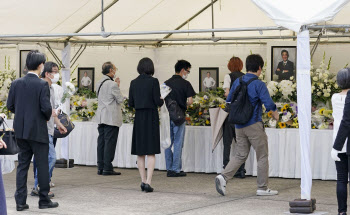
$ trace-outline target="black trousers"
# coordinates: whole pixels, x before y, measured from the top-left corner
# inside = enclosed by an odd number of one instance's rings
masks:
[[[114,159],[117,141],[118,139],[119,127],[102,124],[98,124],[98,133],[99,131],[97,150],[97,157],[98,169],[100,170],[109,171],[113,171],[113,167],[112,162]]]
[[[39,198],[39,205],[46,204],[52,201],[47,197],[50,190],[49,183],[49,166],[48,162],[49,144],[47,143],[42,143],[34,141],[21,139],[17,139],[17,143],[21,151],[18,154],[18,161],[16,181],[16,188],[15,199],[17,204],[22,205],[26,204],[27,194],[27,182],[28,172],[33,154],[35,156],[38,175],[38,181],[40,185]]]
[[[224,122],[223,127],[223,143],[224,147],[223,156],[223,163],[224,169],[230,160],[230,157],[231,147],[233,139],[235,139],[236,141],[235,125],[228,122],[228,117],[227,117]],[[242,171],[244,171],[245,163],[243,163],[237,172],[238,173],[240,173]]]
[[[335,161],[337,173],[337,186],[336,190],[338,203],[338,213],[345,212],[347,212],[347,197],[348,193],[347,188],[348,180],[350,176],[349,174],[350,160],[349,156],[346,155],[346,153],[339,153],[338,156],[339,157],[341,161]]]

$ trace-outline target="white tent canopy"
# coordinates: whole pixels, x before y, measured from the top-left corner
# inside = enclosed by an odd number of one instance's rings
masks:
[[[37,0],[31,1],[21,0],[1,1],[0,25],[2,29],[0,39],[14,41],[36,40],[43,41],[52,40],[65,42],[66,36],[44,38],[40,37],[20,38],[3,38],[2,35],[44,34],[93,33],[101,33],[101,15],[97,16],[101,11],[101,1],[95,0],[77,0],[71,1],[67,0],[53,1]],[[106,32],[124,32],[147,31],[207,29],[212,29],[212,19],[211,0],[179,0],[175,1],[167,0],[104,0],[104,8],[108,8],[104,13],[104,26]],[[213,0],[214,28],[238,28],[277,27],[271,19],[267,16],[251,1],[241,0]],[[248,41],[247,38],[252,37],[249,41],[260,41],[269,36],[281,37],[286,36],[296,36],[292,30],[275,31],[260,31],[216,32],[214,36],[222,41],[232,40],[241,40]],[[100,36],[79,36],[70,38],[71,42],[94,40],[90,43],[118,41],[131,42],[124,40],[136,39],[139,43],[148,39],[161,39],[168,35],[164,34],[132,35],[121,35],[104,38]],[[212,33],[172,34],[168,40],[187,39],[192,42],[198,39],[211,42]],[[335,18],[332,22],[320,23],[330,25],[350,24],[347,15],[350,11],[350,7],[348,4]],[[344,35],[344,33],[329,33],[329,35]],[[148,41],[154,43],[158,41]]]

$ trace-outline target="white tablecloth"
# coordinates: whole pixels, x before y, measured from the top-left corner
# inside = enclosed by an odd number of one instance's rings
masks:
[[[186,126],[186,132],[182,158],[184,172],[202,172],[209,173],[214,172],[219,174],[222,170],[222,159],[223,145],[221,141],[213,153],[211,149],[212,137],[210,127],[192,126]],[[272,129],[268,128],[266,131],[268,137],[269,151],[269,177],[300,178],[300,157],[299,134],[298,129]],[[76,127],[69,136],[70,143],[69,156],[74,159],[75,164],[90,165],[97,165],[97,136],[98,138],[97,124],[93,122],[75,122]],[[334,180],[336,177],[335,162],[330,158],[330,153],[332,146],[332,130],[311,130],[311,162],[313,179]],[[136,161],[137,157],[131,154],[132,128],[134,127],[130,124],[125,124],[120,128],[115,158],[112,164],[116,167],[127,168],[137,168]],[[247,174],[256,176],[257,172],[257,165],[255,157],[255,153],[252,148],[246,164]],[[156,156],[156,169],[165,170],[166,168],[163,148],[162,153]],[[60,156],[60,139],[56,147],[58,159]]]

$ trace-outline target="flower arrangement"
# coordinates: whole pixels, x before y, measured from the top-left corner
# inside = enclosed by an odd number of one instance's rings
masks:
[[[281,103],[277,103],[276,105],[279,113],[279,116],[280,120],[278,121],[272,118],[272,113],[271,111],[267,113],[263,113],[263,121],[266,127],[275,128],[297,128],[299,127],[297,113],[297,107],[295,103],[287,103],[283,104]],[[262,110],[265,110],[264,106]]]
[[[325,108],[319,108],[312,112],[312,116],[311,118],[312,124],[312,128],[317,129],[332,129],[333,127],[333,121],[332,115],[333,111]]]
[[[72,96],[70,101],[71,111],[71,119],[76,121],[83,120],[81,121],[86,121],[91,120],[95,115],[96,110],[97,112],[98,104],[97,99],[87,99],[83,96],[75,95],[76,96]]]
[[[339,90],[337,83],[336,85],[336,75],[330,72],[331,58],[332,60],[331,56],[326,67],[325,60],[325,54],[324,52],[323,58],[318,68],[315,68],[311,63],[311,67],[310,74],[311,78],[312,102],[314,106],[317,106],[322,105],[320,106],[328,105],[328,107],[331,100],[331,96],[332,94],[340,92],[340,88]]]
[[[293,81],[289,80],[284,80],[280,82],[273,81],[269,81],[271,82],[267,83],[267,88],[272,99],[276,102],[296,102],[297,98],[296,89],[296,85]]]
[[[10,57],[6,57],[5,55],[5,66],[4,70],[0,71],[0,112],[5,114],[7,117],[7,118],[11,119],[13,115],[8,110],[6,106],[6,102],[8,97],[9,90],[12,82],[13,81],[16,79],[16,71],[10,68]]]
[[[135,116],[135,112],[134,108],[130,107],[129,104],[129,99],[127,98],[125,98],[122,106],[123,122],[126,123],[133,123],[134,121]]]

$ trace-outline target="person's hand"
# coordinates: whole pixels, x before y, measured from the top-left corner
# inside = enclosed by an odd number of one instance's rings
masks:
[[[115,80],[115,81],[118,85],[119,88],[120,85],[120,78],[118,76]]]
[[[280,71],[280,69],[278,67],[276,71]]]
[[[0,149],[5,148],[6,150],[7,147],[6,143],[1,139],[0,140]]]
[[[272,117],[276,120],[278,121],[279,119],[279,113],[276,111],[278,110],[272,112]]]
[[[339,151],[335,150],[337,149],[332,148],[331,152],[331,156],[334,161],[340,161],[340,158],[338,156]]]
[[[1,118],[6,119],[6,115],[3,113],[1,113],[0,116]]]
[[[287,70],[283,70],[283,74],[284,73],[290,72]]]
[[[52,109],[52,117],[57,117],[57,110],[56,109]]]
[[[57,127],[60,133],[63,134],[67,133],[67,129],[62,125],[64,124],[59,123],[61,124],[57,125]]]

